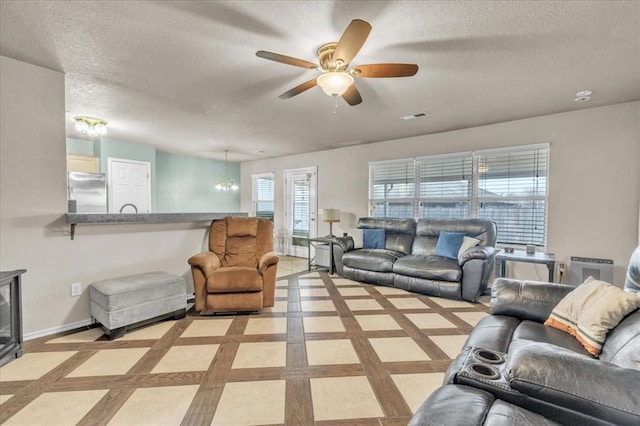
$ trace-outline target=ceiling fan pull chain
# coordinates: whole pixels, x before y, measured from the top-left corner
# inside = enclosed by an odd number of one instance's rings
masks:
[[[338,105],[337,96],[333,96],[334,103],[333,114],[335,115],[337,113]]]

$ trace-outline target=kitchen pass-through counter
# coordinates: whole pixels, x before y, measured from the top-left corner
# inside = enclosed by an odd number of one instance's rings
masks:
[[[66,213],[66,221],[70,226],[70,234],[72,241],[75,236],[75,230],[77,225],[91,224],[98,225],[121,224],[162,223],[196,222],[201,221],[210,221],[223,218],[229,216],[248,216],[248,213],[236,212],[230,213],[130,213],[89,213]]]

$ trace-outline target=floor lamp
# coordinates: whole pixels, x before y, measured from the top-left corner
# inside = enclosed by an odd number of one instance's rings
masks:
[[[321,212],[322,217],[322,221],[329,223],[330,229],[330,233],[328,237],[333,238],[334,236],[332,232],[332,224],[336,222],[340,222],[340,209],[322,209]]]

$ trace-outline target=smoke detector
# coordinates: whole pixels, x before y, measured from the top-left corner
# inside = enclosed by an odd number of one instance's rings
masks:
[[[576,102],[585,102],[591,99],[592,91],[590,90],[584,90],[576,93],[576,98],[573,100]]]

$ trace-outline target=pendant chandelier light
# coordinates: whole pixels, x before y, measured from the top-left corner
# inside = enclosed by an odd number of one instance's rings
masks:
[[[76,130],[82,133],[86,133],[89,137],[104,136],[107,132],[107,121],[99,118],[86,116],[78,116],[74,117],[75,121],[76,121],[75,126]]]
[[[216,190],[223,191],[236,191],[240,188],[236,184],[234,180],[228,177],[228,150],[225,150],[225,173],[224,178],[219,181],[216,186],[215,185]]]

